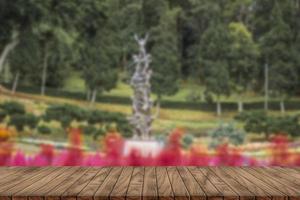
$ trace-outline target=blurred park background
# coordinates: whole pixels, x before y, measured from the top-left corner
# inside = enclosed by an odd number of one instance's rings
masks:
[[[93,0],[13,0],[0,0],[0,165],[222,165],[280,165],[293,166],[300,165],[300,13],[300,0]],[[151,57],[151,97],[153,101],[153,113],[159,108],[152,125],[150,138],[143,140],[134,134],[134,129],[127,118],[132,115],[132,102],[133,88],[129,84],[135,68],[133,57],[139,51],[137,43],[134,39],[135,34],[142,37],[148,34],[147,50]]]

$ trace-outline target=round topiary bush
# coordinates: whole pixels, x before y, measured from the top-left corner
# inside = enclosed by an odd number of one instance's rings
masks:
[[[97,128],[91,125],[85,125],[87,126],[82,126],[80,127],[85,135],[93,135],[97,132]]]
[[[0,122],[3,122],[7,115],[6,111],[0,109]]]
[[[240,145],[244,142],[245,136],[245,132],[236,128],[233,124],[220,124],[218,128],[210,132],[211,140],[210,147],[215,148],[225,143],[229,143],[235,145]]]
[[[8,102],[7,102],[0,104],[0,108],[4,111],[5,111],[7,115],[26,114],[25,113],[25,108],[23,104],[17,102],[12,101]]]
[[[46,110],[44,117],[43,117],[45,121],[49,121],[53,120],[60,121],[60,122],[64,121],[65,122],[67,118],[69,122],[69,119],[74,120],[80,121],[84,121],[87,117],[87,111],[83,109],[72,105],[66,104],[64,105],[55,105],[49,106]]]
[[[25,115],[20,114],[17,114],[10,116],[9,126],[13,126],[19,131],[23,131],[26,125],[32,129],[36,128],[37,125],[39,121],[38,117],[32,114],[23,114]]]
[[[39,133],[44,135],[48,135],[52,133],[52,129],[50,127],[43,125],[42,125],[37,128],[38,132]]]

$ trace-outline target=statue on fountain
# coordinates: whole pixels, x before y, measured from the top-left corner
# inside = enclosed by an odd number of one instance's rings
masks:
[[[151,79],[152,71],[150,67],[151,59],[151,55],[147,53],[146,48],[148,38],[147,34],[145,38],[139,38],[135,34],[135,39],[139,46],[139,53],[133,56],[135,66],[135,70],[131,78],[130,84],[133,89],[134,93],[132,99],[132,115],[129,119],[130,124],[134,127],[134,133],[135,137],[137,137],[142,140],[147,140],[151,139],[151,129],[152,123],[157,116],[152,114],[153,102],[151,99],[151,82],[150,84]]]

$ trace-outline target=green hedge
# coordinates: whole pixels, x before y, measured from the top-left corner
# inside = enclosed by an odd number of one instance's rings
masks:
[[[208,111],[215,112],[217,106],[213,103],[199,102],[191,102],[171,101],[163,100],[160,105],[164,108],[170,108],[190,110],[195,110]],[[50,96],[81,100],[86,100],[86,94],[81,92],[71,92],[60,89],[54,88],[47,88],[46,94]],[[97,102],[105,103],[120,104],[127,105],[131,105],[131,99],[128,97],[120,97],[108,95],[97,95]],[[19,91],[32,94],[40,94],[40,87],[24,86],[20,85],[17,90]],[[264,108],[264,102],[252,102],[250,103],[244,103],[244,110],[258,110]],[[237,111],[237,102],[223,102],[222,107],[223,111]],[[300,101],[287,101],[285,107],[286,105],[286,110],[300,110]],[[280,110],[279,101],[269,101],[269,110]],[[4,83],[3,85],[9,88],[11,84]]]
[[[8,102],[3,102],[5,103],[0,104],[0,109],[6,113],[8,115],[20,114],[21,115],[25,114],[25,108],[23,104],[17,102],[11,101],[6,101]]]
[[[4,118],[5,119],[7,115],[6,111],[5,111],[1,109],[0,110],[0,122],[3,122]]]
[[[14,126],[15,126],[18,131],[23,131],[26,125],[32,129],[36,128],[37,125],[40,119],[32,114],[16,114],[11,116],[10,117],[9,125]]]
[[[266,138],[268,138],[270,134],[276,134],[280,133],[289,134],[292,136],[299,136],[300,134],[300,130],[299,115],[285,116],[281,116],[277,117],[273,116],[269,116],[266,112],[260,111],[254,111],[250,112],[246,112],[239,114],[235,117],[235,119],[244,123],[244,127],[245,131],[250,132],[257,133],[261,133],[265,134]]]
[[[121,113],[113,112],[109,112],[97,110],[91,110],[85,109],[72,105],[66,104],[61,105],[50,105],[46,110],[44,116],[43,114],[43,119],[48,122],[53,120],[54,121],[59,121],[64,129],[65,128],[69,127],[71,122],[74,120],[81,122],[86,121],[89,123],[89,126],[85,127],[84,133],[94,135],[99,135],[99,130],[96,130],[93,126],[96,124],[101,124],[107,127],[113,124],[115,124],[118,131],[125,135],[123,136],[131,135],[132,129],[125,115]]]
[[[47,135],[51,134],[52,133],[52,129],[50,127],[43,125],[42,125],[38,127],[37,130],[40,134]]]

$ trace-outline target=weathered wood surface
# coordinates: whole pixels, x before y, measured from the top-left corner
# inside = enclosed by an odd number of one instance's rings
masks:
[[[275,167],[271,168],[233,167],[43,167],[0,167],[0,200],[8,200],[12,199],[19,200],[109,200],[138,200],[142,199],[153,200],[169,200],[173,199],[192,200],[243,200],[271,199],[278,200],[300,200],[300,168],[287,168]]]

